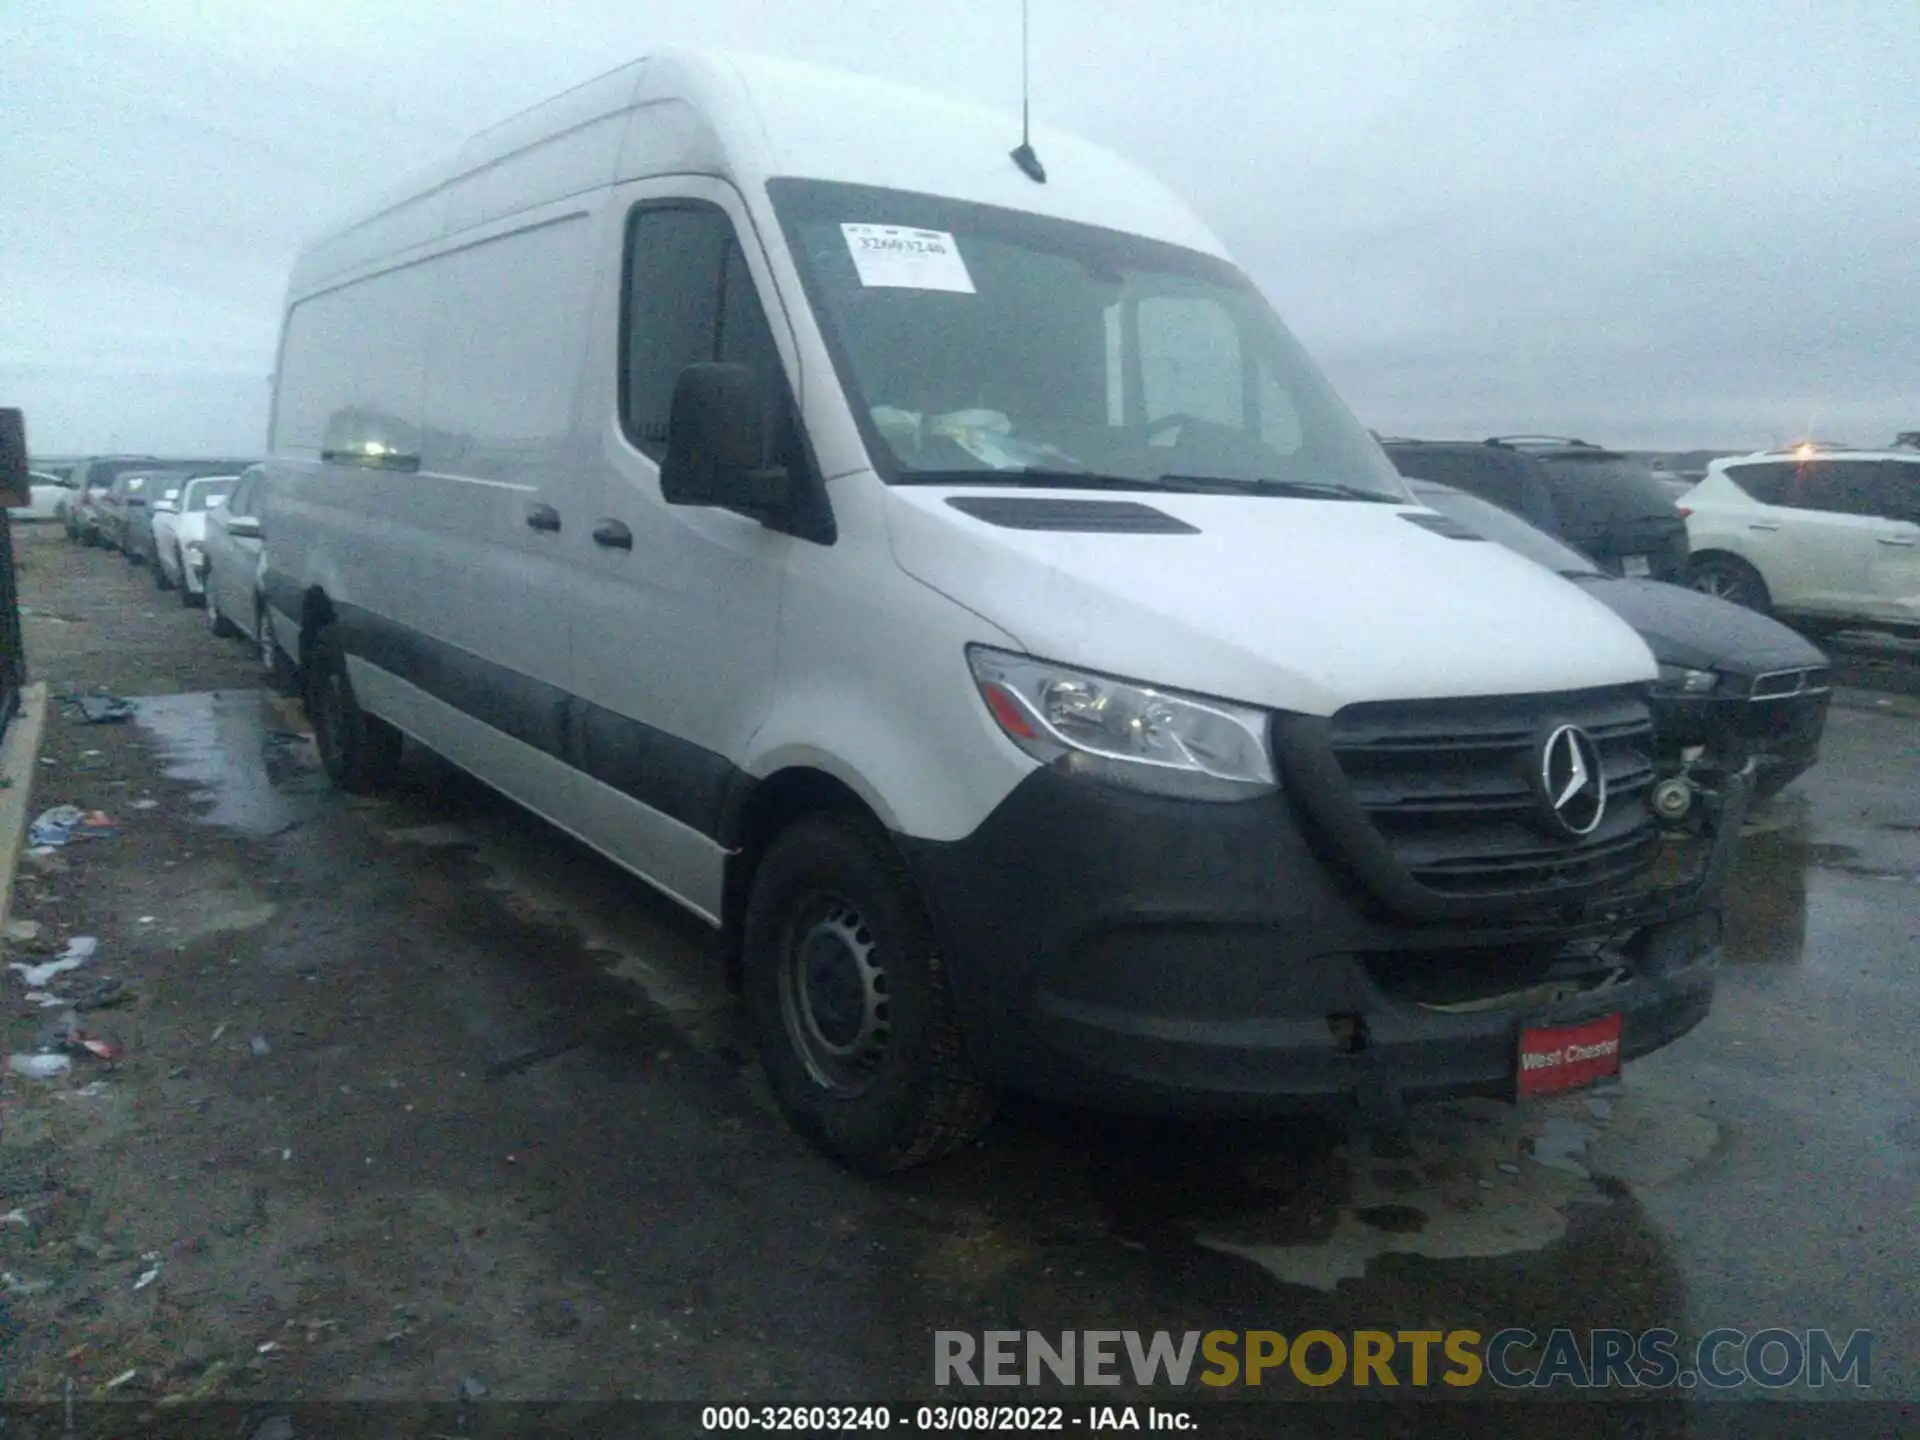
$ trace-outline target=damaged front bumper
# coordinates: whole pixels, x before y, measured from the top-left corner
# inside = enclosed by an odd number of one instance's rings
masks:
[[[1354,879],[1328,860],[1283,801],[1205,807],[1114,790],[1042,770],[1027,778],[974,835],[955,843],[902,841],[943,947],[971,1058],[986,1079],[1011,1087],[1147,1114],[1330,1109],[1391,1118],[1410,1100],[1468,1094],[1514,1095],[1519,1030],[1620,1014],[1623,1058],[1649,1053],[1689,1032],[1710,1010],[1720,941],[1719,896],[1755,782],[1752,763],[1735,772],[1694,771],[1687,813],[1666,824],[1655,867],[1619,890],[1548,910],[1487,920],[1415,923],[1383,914]]]

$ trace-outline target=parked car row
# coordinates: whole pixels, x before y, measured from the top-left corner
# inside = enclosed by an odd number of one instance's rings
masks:
[[[1920,452],[1899,444],[1880,450],[1812,444],[1710,459],[1692,484],[1625,454],[1575,440],[1521,436],[1475,442],[1386,439],[1381,443],[1404,475],[1457,488],[1514,512],[1617,575],[1673,581],[1787,621],[1817,641],[1849,628],[1873,628],[1920,636]]]

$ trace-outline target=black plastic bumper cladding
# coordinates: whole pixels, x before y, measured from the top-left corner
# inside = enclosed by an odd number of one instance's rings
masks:
[[[1218,805],[1145,796],[1042,768],[1025,779],[972,835],[953,843],[900,839],[945,951],[972,1060],[992,1083],[1155,1114],[1387,1105],[1400,1096],[1511,1092],[1516,1027],[1621,1013],[1628,1056],[1659,1048],[1697,1024],[1710,1008],[1719,925],[1715,904],[1746,797],[1744,777],[1702,804],[1711,841],[1706,863],[1688,883],[1655,890],[1651,881],[1574,906],[1540,905],[1478,920],[1413,922],[1369,903],[1369,888],[1324,854],[1286,795]],[[1488,953],[1530,948],[1553,952],[1540,968],[1573,981],[1558,1001],[1443,1014],[1421,1004],[1393,979],[1408,967],[1453,967],[1466,977]],[[1466,983],[1477,996],[1504,992],[1505,968],[1495,966]],[[1355,1047],[1337,1023],[1357,1018],[1365,1043]],[[1626,980],[1596,989],[1588,984],[1618,970]]]

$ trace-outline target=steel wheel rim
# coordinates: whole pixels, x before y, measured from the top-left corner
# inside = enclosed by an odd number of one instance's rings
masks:
[[[814,894],[794,906],[783,934],[779,971],[779,999],[783,1023],[792,1046],[814,1083],[840,1099],[856,1099],[870,1088],[892,1037],[886,969],[881,964],[870,924],[856,907],[839,895]]]

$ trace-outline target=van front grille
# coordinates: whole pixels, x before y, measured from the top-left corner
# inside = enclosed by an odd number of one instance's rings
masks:
[[[1637,689],[1625,687],[1583,692],[1420,702],[1369,703],[1347,707],[1333,716],[1325,733],[1350,806],[1365,825],[1343,827],[1349,845],[1372,853],[1353,857],[1364,879],[1370,860],[1391,866],[1398,890],[1409,882],[1430,897],[1532,908],[1617,889],[1650,866],[1660,839],[1647,797],[1655,777],[1649,712]],[[1543,741],[1561,725],[1575,725],[1593,740],[1606,781],[1606,810],[1591,834],[1575,837],[1556,831],[1536,783]]]

